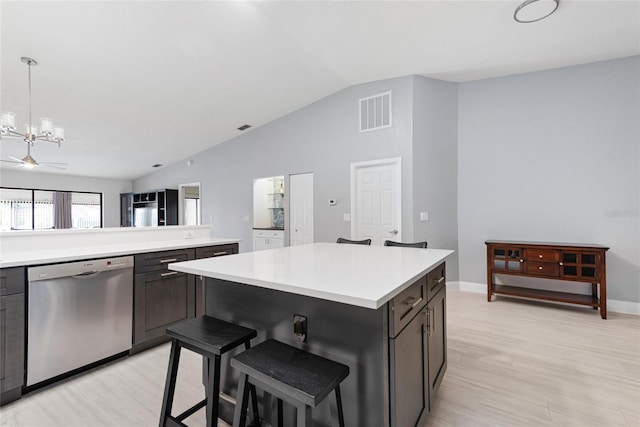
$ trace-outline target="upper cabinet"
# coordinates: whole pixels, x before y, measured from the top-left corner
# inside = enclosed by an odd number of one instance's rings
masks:
[[[284,196],[285,198],[284,176],[255,179],[253,186],[253,228],[264,229],[284,229],[285,219]]]
[[[178,191],[171,189],[164,189],[145,193],[125,193],[121,194],[121,226],[124,227],[132,226],[136,227],[147,226],[153,226],[178,225]]]

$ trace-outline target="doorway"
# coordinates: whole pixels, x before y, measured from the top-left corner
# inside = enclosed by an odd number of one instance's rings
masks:
[[[314,242],[313,188],[313,173],[289,175],[290,199],[289,197],[290,213],[289,217],[290,219],[289,236],[290,246],[312,243]]]
[[[179,202],[178,217],[180,225],[201,225],[201,198],[200,183],[195,183],[183,184],[179,185]]]
[[[360,240],[370,238],[373,245],[383,245],[385,240],[391,240],[400,241],[402,236],[401,229],[402,208],[401,201],[401,158],[394,158],[355,163],[351,163],[351,239]]]

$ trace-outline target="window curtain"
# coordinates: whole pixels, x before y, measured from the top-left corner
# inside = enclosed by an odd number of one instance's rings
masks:
[[[54,228],[61,229],[72,228],[72,198],[70,192],[54,192],[53,196],[54,212]]]

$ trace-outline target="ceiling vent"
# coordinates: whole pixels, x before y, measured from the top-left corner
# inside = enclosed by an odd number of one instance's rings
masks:
[[[391,116],[391,91],[360,99],[359,103],[360,119],[360,132],[375,130],[389,127],[392,125]]]
[[[243,131],[251,127],[251,125],[245,124],[237,128],[238,130]]]

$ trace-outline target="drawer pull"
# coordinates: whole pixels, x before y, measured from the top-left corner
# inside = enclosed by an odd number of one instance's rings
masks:
[[[423,299],[424,298],[420,297],[416,299],[414,297],[409,297],[405,302],[405,304],[411,306],[411,308],[415,308]],[[415,301],[411,301],[414,300],[415,299]]]
[[[158,261],[162,264],[165,263],[177,262],[177,258],[173,258],[171,259],[167,259]]]
[[[542,253],[541,255],[540,253],[539,258],[542,259],[543,257]]]
[[[438,284],[442,283],[445,279],[445,277],[443,276],[437,280],[437,284]]]
[[[520,259],[520,263],[523,263],[525,261],[522,259]]]
[[[538,269],[541,270],[544,268],[541,266],[539,266]]]
[[[559,262],[559,265],[562,266],[565,264],[563,262]]]
[[[172,272],[168,272],[160,274],[161,277],[164,277],[176,275],[179,273],[176,271],[170,271]]]
[[[214,255],[215,256],[226,255],[227,253],[226,251],[223,251],[219,252],[214,252],[213,256]]]

